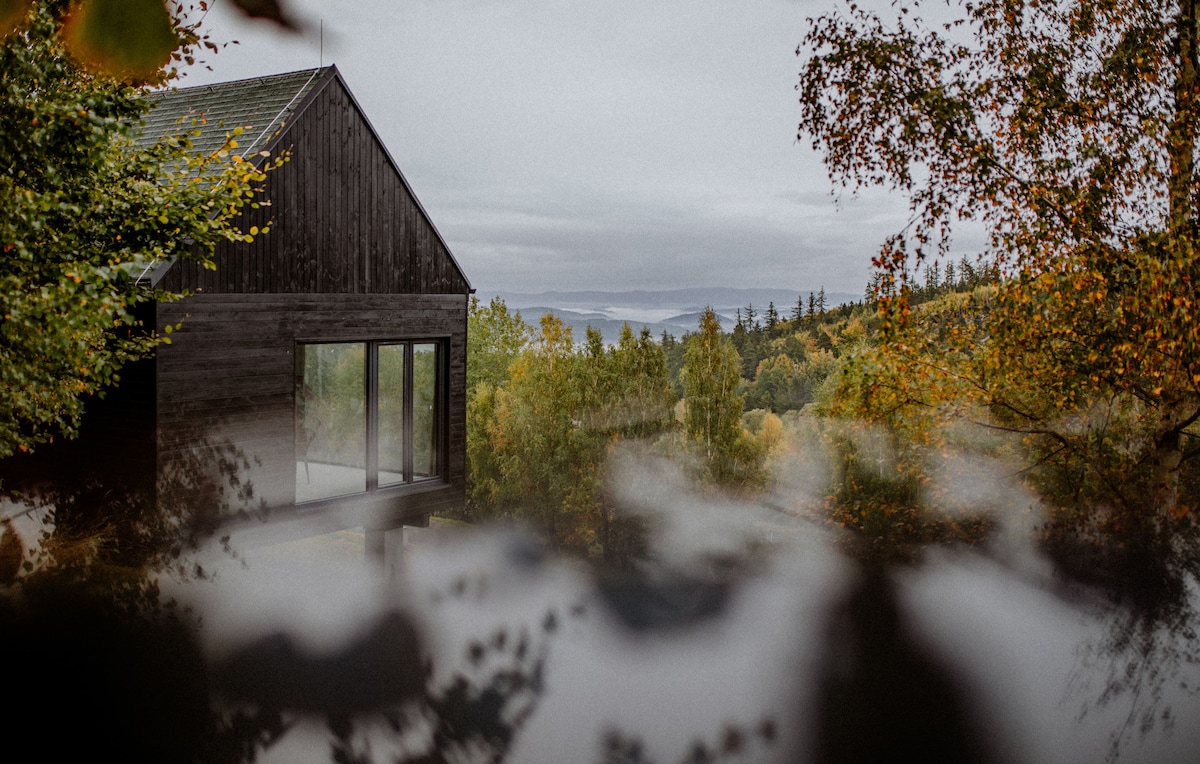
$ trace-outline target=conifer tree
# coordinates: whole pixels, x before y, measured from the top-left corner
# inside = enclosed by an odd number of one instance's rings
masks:
[[[804,317],[805,314],[803,296],[798,296],[796,304],[793,306],[790,318],[793,322],[798,324]]]
[[[769,330],[774,330],[779,323],[779,315],[773,304],[773,301],[770,301],[766,313],[766,328]]]

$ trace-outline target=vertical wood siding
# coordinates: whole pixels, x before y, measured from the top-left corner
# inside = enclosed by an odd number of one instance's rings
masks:
[[[248,210],[241,221],[242,230],[271,223],[271,232],[251,244],[225,243],[215,253],[217,269],[210,272],[190,263],[176,263],[161,285],[169,289],[209,293],[292,294],[317,293],[356,294],[467,294],[470,289],[445,246],[339,79],[331,77],[284,129],[274,153],[288,152],[291,158],[283,167],[269,173],[261,196],[272,204],[259,210]]]

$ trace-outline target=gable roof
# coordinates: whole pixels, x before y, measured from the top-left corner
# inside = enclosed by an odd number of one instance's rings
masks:
[[[324,67],[207,85],[150,92],[151,106],[137,140],[144,144],[153,142],[165,135],[185,131],[200,131],[191,138],[196,153],[212,153],[224,144],[226,133],[240,126],[245,130],[239,141],[239,153],[257,163],[263,159],[254,152],[272,151],[287,129],[329,84],[335,82],[341,87],[368,131],[445,251],[451,265],[471,294],[475,291],[465,273],[382,140],[334,65]],[[150,281],[156,286],[174,261],[155,268]]]
[[[298,110],[326,73],[335,72],[333,66],[215,84],[154,92],[150,94],[151,108],[145,118],[140,140],[151,143],[166,134],[192,129],[192,119],[200,134],[193,137],[195,152],[207,154],[217,150],[223,145],[226,133],[237,127],[247,128],[240,152],[247,156],[264,148]]]

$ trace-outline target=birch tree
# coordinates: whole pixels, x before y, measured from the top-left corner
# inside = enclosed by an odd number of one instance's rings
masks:
[[[1196,152],[1200,136],[1196,0],[1120,0],[1065,2],[953,1],[930,21],[921,2],[896,2],[883,14],[856,4],[812,20],[801,47],[800,132],[821,154],[834,185],[848,191],[877,185],[907,195],[912,221],[884,242],[876,259],[887,329],[884,350],[869,363],[876,379],[859,378],[860,403],[880,416],[921,409],[964,418],[1022,436],[1037,473],[1075,474],[1073,488],[1086,492],[1090,502],[1161,530],[1179,526],[1194,508],[1179,486],[1197,452],[1194,425],[1200,412],[1200,323],[1196,319],[1198,281]],[[984,259],[999,266],[999,283],[954,309],[969,318],[935,330],[907,304],[902,281],[924,257],[949,258],[953,231],[964,221],[974,221],[988,232]]]

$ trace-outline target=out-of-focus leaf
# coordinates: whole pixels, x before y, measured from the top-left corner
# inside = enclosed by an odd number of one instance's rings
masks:
[[[169,13],[161,0],[83,0],[69,12],[62,34],[70,52],[88,68],[127,79],[142,81],[152,80],[170,59],[171,54],[180,43]]]
[[[0,0],[0,38],[6,36],[17,28],[23,20],[28,9],[30,0]]]
[[[253,18],[262,18],[270,20],[287,29],[295,29],[296,25],[289,16],[287,16],[278,0],[233,0],[233,4],[239,8],[247,15]]]

